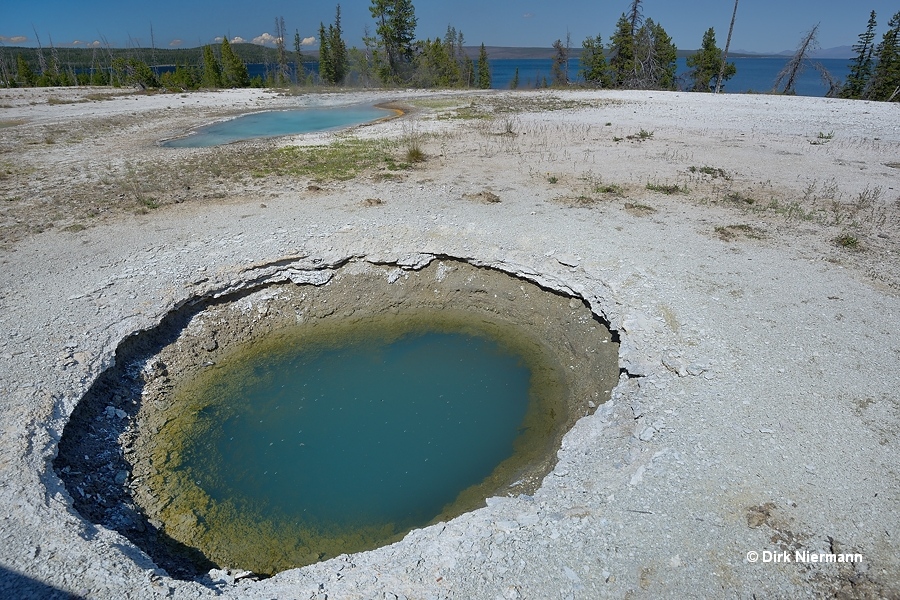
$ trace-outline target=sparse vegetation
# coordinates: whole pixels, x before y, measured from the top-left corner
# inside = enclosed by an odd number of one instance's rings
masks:
[[[741,192],[737,191],[731,191],[724,195],[724,199],[727,201],[742,204],[752,205],[756,201],[751,197]]]
[[[639,203],[624,203],[624,208],[629,212],[636,215],[641,216],[649,214],[656,212],[656,209],[648,205]]]
[[[646,130],[642,128],[637,134],[629,135],[625,137],[630,140],[634,140],[643,141],[652,138],[654,134],[654,132]]]
[[[739,237],[743,237],[753,239],[760,239],[764,236],[758,229],[748,224],[734,224],[732,225],[715,227],[716,234],[724,241],[731,241]]]
[[[329,145],[305,147],[290,146],[270,151],[259,157],[257,165],[251,167],[253,173],[260,176],[271,175],[286,175],[304,177],[316,180],[346,180],[354,178],[363,171],[381,166],[394,170],[405,168],[402,164],[397,163],[392,154],[397,146],[396,142],[381,140],[362,140],[347,138]]]
[[[809,141],[811,145],[822,145],[834,138],[834,131],[827,133],[820,131],[815,139]]]
[[[599,184],[594,187],[595,193],[619,196],[624,196],[624,189],[621,185],[615,184]]]
[[[849,249],[855,250],[860,248],[860,243],[858,238],[850,234],[846,233],[835,238],[835,242],[838,246]]]
[[[715,167],[705,166],[701,167],[691,166],[688,170],[692,173],[698,173],[707,175],[713,178],[721,178],[725,180],[730,180],[733,178],[724,169]]]
[[[647,182],[646,189],[656,192],[668,195],[681,194],[685,194],[689,193],[689,189],[685,186],[680,186],[677,184],[664,184]]]

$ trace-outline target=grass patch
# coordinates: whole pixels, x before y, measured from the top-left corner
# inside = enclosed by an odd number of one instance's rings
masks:
[[[649,139],[653,137],[654,133],[653,131],[648,131],[642,128],[638,133],[631,135],[626,136],[626,139],[632,140],[643,141]]]
[[[755,200],[751,197],[738,191],[733,191],[728,193],[724,197],[725,201],[734,202],[734,203],[751,205],[755,203]]]
[[[559,179],[555,176],[549,176],[548,175],[547,180],[550,184],[554,184],[558,183]]]
[[[715,231],[722,240],[730,241],[740,237],[755,239],[761,239],[764,237],[760,231],[752,226],[747,224],[736,224],[732,225],[715,227]]]
[[[406,153],[406,162],[410,164],[423,162],[428,158],[424,152],[418,144],[407,147]]]
[[[692,166],[688,168],[691,173],[700,173],[715,178],[721,178],[727,180],[731,180],[731,177],[724,169],[707,166],[700,167]]]
[[[625,195],[624,189],[621,185],[615,184],[599,184],[594,187],[594,193],[609,195],[620,196],[620,197]]]
[[[676,184],[666,184],[652,183],[648,182],[646,185],[646,189],[656,192],[668,195],[680,194],[685,194],[689,193],[689,189],[685,186],[680,186]]]
[[[136,198],[142,210],[143,209],[156,209],[160,207],[160,205],[155,198],[147,196],[139,195]]]
[[[317,180],[350,180],[364,171],[381,167],[391,170],[398,170],[409,166],[403,163],[398,164],[391,153],[397,146],[396,142],[381,140],[368,140],[346,139],[330,145],[301,147],[291,146],[273,150],[261,156],[256,167],[252,170],[254,176],[283,175],[306,177]]]
[[[75,233],[76,232],[84,231],[87,227],[80,223],[74,223],[64,228],[63,227],[63,231]]]
[[[630,213],[639,216],[644,216],[656,212],[656,209],[648,205],[637,203],[625,203],[624,208]]]

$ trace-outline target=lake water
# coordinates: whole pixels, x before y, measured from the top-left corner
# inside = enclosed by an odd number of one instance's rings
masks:
[[[360,105],[329,108],[308,108],[293,110],[272,111],[252,113],[200,128],[185,137],[168,140],[162,144],[167,147],[183,148],[209,147],[249,139],[271,137],[332,130],[373,121],[391,114],[389,110]]]
[[[736,64],[737,74],[726,82],[724,89],[728,93],[761,92],[770,91],[780,70],[786,65],[787,57],[741,57],[728,60]],[[514,77],[516,69],[519,69],[519,88],[532,88],[543,83],[544,78],[551,80],[552,59],[511,60],[490,60],[492,76],[492,87],[499,89],[507,89]],[[796,84],[797,95],[814,96],[825,96],[828,90],[819,73],[810,66],[807,66]],[[823,59],[819,61],[835,78],[845,80],[849,72],[850,59]],[[684,58],[678,58],[677,63],[677,72],[687,81],[688,67]],[[580,67],[580,60],[571,60],[569,67],[570,79],[575,80]]]
[[[779,72],[785,65],[789,57],[733,57],[728,60],[736,64],[737,74],[725,83],[725,91],[730,93],[761,92],[770,92]],[[519,69],[519,88],[529,89],[541,85],[544,79],[551,80],[552,59],[500,59],[489,61],[492,77],[492,87],[496,89],[508,89],[517,68]],[[796,94],[807,96],[824,96],[828,90],[820,75],[808,62],[796,85]],[[849,72],[850,59],[821,59],[817,61],[822,64],[833,76],[842,81],[846,79]],[[266,65],[247,65],[252,75],[266,76],[273,69]],[[685,58],[678,58],[677,63],[677,72],[686,82],[688,69]],[[576,80],[581,61],[575,59],[569,62],[570,80]],[[316,73],[317,63],[305,63],[305,70]]]

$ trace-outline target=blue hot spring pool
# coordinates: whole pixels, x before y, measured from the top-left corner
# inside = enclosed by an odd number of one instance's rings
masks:
[[[563,386],[534,354],[515,337],[476,327],[398,325],[387,318],[311,336],[303,328],[241,347],[178,391],[171,416],[156,437],[162,450],[153,463],[166,475],[161,494],[172,499],[162,515],[168,530],[184,529],[192,544],[222,565],[239,564],[259,572],[270,572],[388,543],[414,528],[473,509],[483,502],[485,490],[509,485],[529,453],[547,447]]]
[[[162,145],[167,147],[182,148],[210,147],[249,139],[281,136],[332,130],[374,121],[391,115],[392,111],[372,106],[356,105],[350,106],[327,108],[308,108],[291,110],[269,111],[246,114],[230,120],[223,121],[199,128],[185,137],[166,140]]]

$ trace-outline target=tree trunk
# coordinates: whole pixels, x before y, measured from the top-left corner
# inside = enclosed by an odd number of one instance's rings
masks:
[[[733,30],[739,0],[735,0],[735,3],[732,17],[722,59],[714,93],[718,94],[720,92],[722,79],[723,79]]]

